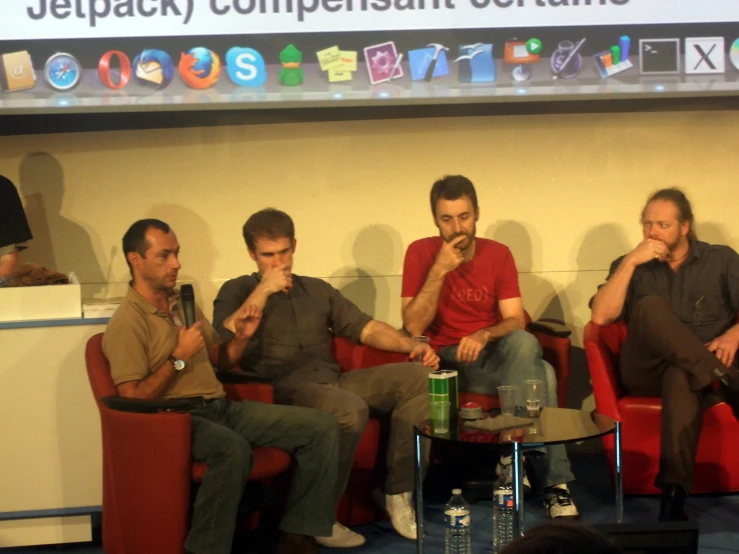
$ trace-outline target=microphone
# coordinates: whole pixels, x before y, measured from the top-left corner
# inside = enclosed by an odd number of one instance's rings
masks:
[[[180,294],[187,328],[191,327],[196,322],[194,292],[192,285],[188,284],[183,284],[180,289]]]

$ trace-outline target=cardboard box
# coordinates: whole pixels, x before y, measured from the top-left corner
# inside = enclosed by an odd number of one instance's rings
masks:
[[[20,287],[0,288],[0,322],[82,318],[81,295],[81,284],[68,284],[66,285],[55,285]]]

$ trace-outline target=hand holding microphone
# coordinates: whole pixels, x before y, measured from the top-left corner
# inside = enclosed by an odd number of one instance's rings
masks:
[[[196,321],[196,315],[193,286],[189,284],[184,284],[180,290],[180,296],[186,323],[186,328],[180,328],[179,332],[177,345],[172,355],[176,358],[187,361],[201,350],[205,345],[205,341],[202,332],[202,323]]]

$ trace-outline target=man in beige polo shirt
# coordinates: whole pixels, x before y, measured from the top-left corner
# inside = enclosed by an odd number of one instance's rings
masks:
[[[111,366],[111,374],[121,396],[146,399],[203,397],[202,406],[192,409],[192,457],[208,466],[194,504],[190,530],[184,546],[190,554],[230,554],[240,496],[253,462],[251,446],[272,446],[291,452],[297,463],[288,506],[280,526],[282,532],[277,550],[278,554],[316,554],[320,551],[313,537],[331,535],[336,507],[333,497],[337,469],[339,428],[335,418],[318,410],[245,401],[229,402],[213,369],[226,370],[237,365],[261,318],[261,311],[255,306],[243,306],[228,318],[235,332],[231,340],[223,342],[197,306],[195,323],[185,330],[183,309],[175,287],[180,266],[178,258],[180,248],[175,234],[166,223],[153,219],[135,222],[123,236],[123,250],[133,278],[124,301],[111,319],[104,336],[103,348]]]

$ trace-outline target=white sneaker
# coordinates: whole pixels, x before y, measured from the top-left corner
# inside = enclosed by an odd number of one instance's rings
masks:
[[[337,522],[333,525],[331,537],[314,537],[317,543],[328,548],[351,548],[363,545],[366,541],[365,537],[344,526]]]
[[[547,516],[552,519],[560,518],[571,519],[579,519],[579,513],[570,494],[567,484],[559,484],[543,490],[543,502]]]
[[[380,507],[385,509],[390,518],[392,524],[397,533],[407,539],[416,541],[417,537],[416,512],[413,506],[413,495],[412,491],[396,494],[387,494],[383,495],[379,490],[375,490],[374,495],[376,501]]]
[[[496,467],[496,475],[499,477],[505,474],[505,482],[512,487],[513,472],[512,461],[512,456],[501,456],[499,462]],[[530,492],[531,488],[530,482],[524,465],[523,480],[523,490],[524,494],[528,494]]]

